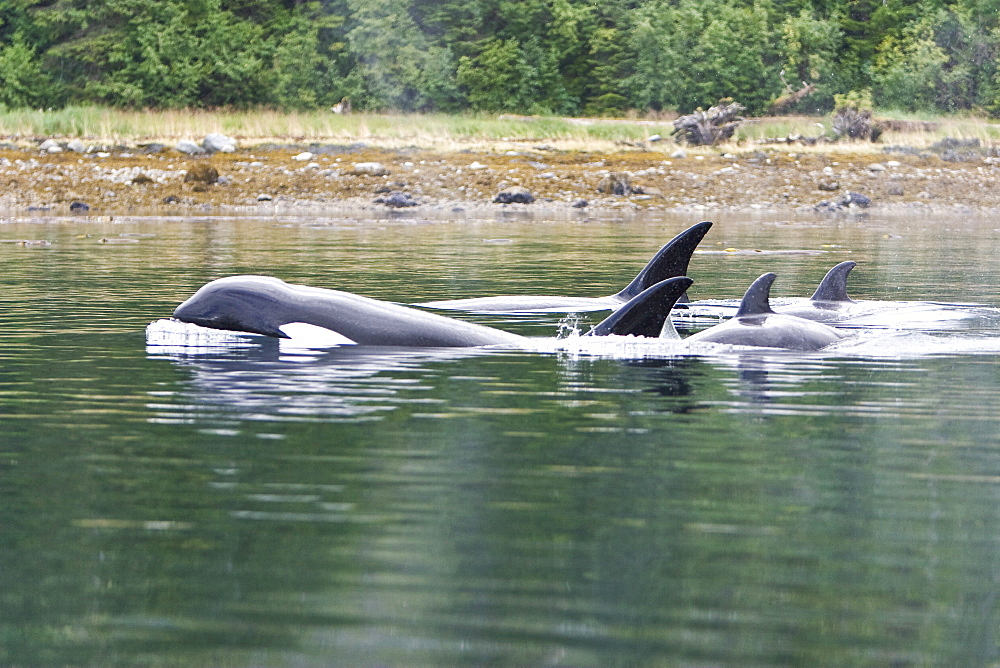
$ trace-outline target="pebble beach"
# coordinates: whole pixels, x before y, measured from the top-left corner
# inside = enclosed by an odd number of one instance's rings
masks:
[[[727,151],[687,150],[674,145],[627,147],[612,151],[565,150],[546,145],[527,145],[505,150],[371,147],[363,144],[260,144],[211,153],[186,153],[167,145],[97,146],[51,141],[47,143],[0,144],[0,210],[9,217],[32,212],[103,214],[174,210],[336,208],[439,210],[470,208],[677,210],[685,211],[740,210],[815,211],[837,214],[874,210],[988,212],[1000,208],[1000,160],[983,151],[949,152],[891,147],[805,151],[794,146],[740,147]]]

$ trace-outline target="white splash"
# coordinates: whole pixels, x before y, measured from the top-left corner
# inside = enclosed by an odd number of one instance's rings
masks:
[[[252,347],[262,337],[254,334],[211,329],[173,319],[160,319],[150,323],[146,328],[147,353],[168,354],[189,354],[193,351],[206,352]]]

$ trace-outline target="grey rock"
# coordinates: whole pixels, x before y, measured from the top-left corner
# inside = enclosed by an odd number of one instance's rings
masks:
[[[208,153],[223,152],[229,153],[234,152],[236,145],[236,140],[220,133],[210,133],[203,139],[202,146]]]
[[[348,173],[352,175],[381,176],[389,175],[390,171],[381,163],[377,162],[363,162],[361,163],[355,163]]]
[[[190,155],[195,155],[205,153],[205,149],[193,141],[184,139],[186,140],[181,140],[175,145],[175,149],[180,152]]]
[[[868,197],[859,193],[849,191],[838,200],[843,206],[856,206],[860,208],[868,208],[871,204],[871,199]]]
[[[632,184],[629,175],[624,173],[610,173],[601,179],[597,187],[598,192],[605,194],[610,194],[624,196],[638,192],[642,189],[635,189]]]
[[[534,202],[534,197],[524,186],[513,186],[502,191],[495,196],[493,202],[503,204],[529,204]]]
[[[572,208],[583,208],[588,207],[589,203],[586,199],[578,198],[572,204]]]
[[[868,197],[859,193],[849,191],[835,200],[829,201],[822,201],[813,208],[817,211],[827,213],[837,213],[855,209],[863,209],[868,208],[871,204],[871,199]]]
[[[393,191],[387,197],[375,199],[375,203],[380,203],[392,208],[402,208],[418,206],[419,202],[411,198],[410,195],[400,191]]]

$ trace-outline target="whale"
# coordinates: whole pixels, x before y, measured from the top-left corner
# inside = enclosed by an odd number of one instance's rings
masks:
[[[661,248],[627,286],[616,294],[600,297],[542,296],[538,295],[500,296],[421,302],[413,305],[432,309],[484,312],[522,313],[541,312],[585,312],[617,309],[644,290],[666,279],[685,276],[693,252],[712,226],[712,222],[704,221],[692,226],[679,234]],[[686,303],[688,299],[685,294],[677,301],[681,304]]]
[[[824,323],[774,311],[770,308],[769,297],[770,289],[776,277],[773,271],[762,275],[753,282],[744,295],[736,315],[727,321],[698,332],[684,339],[688,343],[706,342],[746,346],[787,349],[801,351],[813,351],[818,350],[843,338],[845,334]],[[671,323],[667,329],[674,327]]]
[[[298,328],[322,329],[337,335],[336,343],[378,346],[423,347],[526,346],[531,339],[510,332],[344,291],[291,284],[272,276],[239,275],[217,279],[204,285],[172,311],[174,320],[207,328],[262,335],[280,339],[291,339]],[[694,281],[686,277],[676,277],[656,283],[639,293],[587,333],[593,336],[624,336],[659,337],[668,322],[671,308]]]
[[[853,317],[858,312],[865,312],[866,308],[851,308],[859,304],[848,296],[846,283],[848,275],[857,263],[849,260],[840,263],[830,269],[819,284],[812,296],[808,298],[781,298],[771,305],[775,312],[801,317],[822,322],[835,322]],[[713,300],[696,300],[687,303],[688,315],[701,315],[713,317],[731,317],[738,309],[741,302],[735,299]]]
[[[838,328],[866,328],[923,329],[929,327],[955,327],[964,321],[983,316],[991,317],[997,310],[977,304],[961,304],[926,301],[853,300],[847,293],[847,278],[857,263],[849,260],[840,263],[829,270],[810,299],[787,300],[773,307],[776,312],[825,323]]]
[[[791,315],[820,322],[835,322],[847,319],[852,316],[851,307],[857,303],[847,295],[847,279],[850,272],[856,266],[856,262],[848,260],[837,264],[827,272],[814,293],[808,300],[799,300],[795,303],[775,308],[776,313]]]

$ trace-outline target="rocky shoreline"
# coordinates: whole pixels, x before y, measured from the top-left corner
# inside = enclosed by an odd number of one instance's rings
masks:
[[[588,152],[532,144],[505,151],[478,149],[438,151],[426,148],[385,149],[358,144],[270,144],[200,153],[157,144],[103,147],[53,141],[26,146],[0,145],[0,210],[12,216],[27,212],[122,214],[153,210],[219,209],[334,208],[445,210],[468,207],[709,211],[718,210],[783,210],[837,213],[870,210],[948,210],[989,212],[1000,208],[1000,159],[977,147],[951,152],[890,147],[877,154],[867,150],[810,151],[792,146],[762,147],[726,152],[626,146],[616,153]]]

